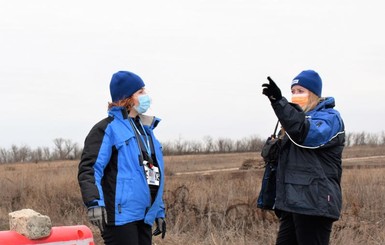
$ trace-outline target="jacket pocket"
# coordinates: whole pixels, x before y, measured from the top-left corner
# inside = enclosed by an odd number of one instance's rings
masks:
[[[139,147],[137,141],[135,137],[131,137],[129,138],[122,138],[116,145],[118,152],[118,165],[119,163],[118,169],[121,173],[119,174],[124,174],[125,178],[132,178],[132,171],[136,170],[136,171],[140,169],[140,163],[139,158],[141,153],[140,152]],[[127,176],[125,175],[128,174]]]
[[[135,181],[139,167],[139,150],[134,137],[121,137],[116,145],[118,151],[117,172],[116,192],[115,203],[115,208],[118,213],[122,213],[132,201],[134,198],[134,187]]]
[[[117,191],[116,204],[116,208],[120,214],[122,211],[122,207],[124,207],[128,205],[130,199],[132,199],[133,193],[133,183],[132,179],[126,179],[122,180],[119,180],[117,184]]]
[[[299,209],[312,210],[317,209],[318,201],[319,188],[317,179],[313,176],[309,174],[303,173],[300,174],[296,173],[287,173],[285,177],[285,189],[286,195],[285,204],[289,207],[295,209]]]
[[[325,181],[321,181],[319,184],[319,192],[320,190],[319,199],[319,204],[320,210],[326,214],[330,217],[337,219],[339,218],[341,210],[342,204],[342,198],[340,186],[335,182],[330,180],[331,179],[326,179]]]

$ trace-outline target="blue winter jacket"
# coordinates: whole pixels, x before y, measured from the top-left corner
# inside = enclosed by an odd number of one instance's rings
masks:
[[[308,215],[327,217],[335,220],[339,218],[342,205],[342,194],[340,185],[342,172],[342,153],[344,146],[345,135],[344,130],[344,125],[339,112],[334,109],[335,103],[334,98],[330,97],[323,99],[314,109],[306,113],[301,110],[297,105],[290,103],[284,98],[272,104],[274,110],[286,134],[281,141],[280,152],[277,171],[276,194],[275,208],[278,210]]]
[[[153,134],[153,130],[157,125],[160,120],[154,117],[141,116],[141,120],[148,135],[152,137],[156,159],[159,166],[160,174],[160,183],[157,195],[151,206],[151,196],[149,187],[147,183],[143,166],[141,165],[140,154],[141,154],[134,131],[130,123],[126,109],[122,107],[114,107],[109,110],[109,116],[98,123],[93,127],[86,138],[81,159],[79,166],[78,179],[84,203],[88,206],[102,206],[106,208],[108,225],[123,225],[127,223],[140,220],[144,220],[145,224],[153,225],[155,218],[165,218],[165,209],[162,197],[164,186],[164,165],[161,145]]]

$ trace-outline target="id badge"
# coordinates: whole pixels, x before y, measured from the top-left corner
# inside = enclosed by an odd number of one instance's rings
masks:
[[[159,172],[159,168],[154,166],[151,168],[150,168],[146,165],[144,165],[145,170],[146,174],[147,182],[150,186],[151,185],[159,186],[160,176]]]

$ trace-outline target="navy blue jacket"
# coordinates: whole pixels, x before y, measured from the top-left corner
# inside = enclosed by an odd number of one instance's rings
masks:
[[[328,217],[336,220],[339,219],[342,205],[341,180],[342,170],[341,161],[345,138],[344,125],[339,112],[334,109],[335,103],[334,98],[330,97],[323,99],[314,109],[306,113],[301,110],[297,105],[290,103],[284,98],[272,104],[274,110],[286,134],[281,141],[280,153],[277,171],[277,187],[275,208],[284,211],[308,215]]]
[[[114,107],[109,110],[109,116],[98,123],[93,127],[86,138],[84,148],[79,166],[78,178],[84,203],[88,206],[93,205],[106,207],[107,215],[107,220],[109,225],[122,225],[131,222],[141,220],[152,226],[154,222],[155,218],[165,218],[165,209],[162,197],[164,186],[164,165],[161,145],[153,134],[153,130],[157,125],[160,120],[151,116],[150,120],[142,118],[142,121],[147,134],[151,136],[154,146],[156,161],[158,163],[160,172],[160,183],[157,195],[151,206],[151,197],[144,170],[140,163],[140,149],[138,145],[134,130],[130,123],[127,112],[124,107]]]

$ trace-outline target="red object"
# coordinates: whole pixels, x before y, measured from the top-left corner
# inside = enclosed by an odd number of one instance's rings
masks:
[[[70,226],[52,227],[51,234],[47,237],[35,240],[31,240],[15,231],[0,231],[0,245],[31,245],[35,244],[48,245],[95,245],[93,239],[92,231],[88,227],[84,225],[77,226]]]

